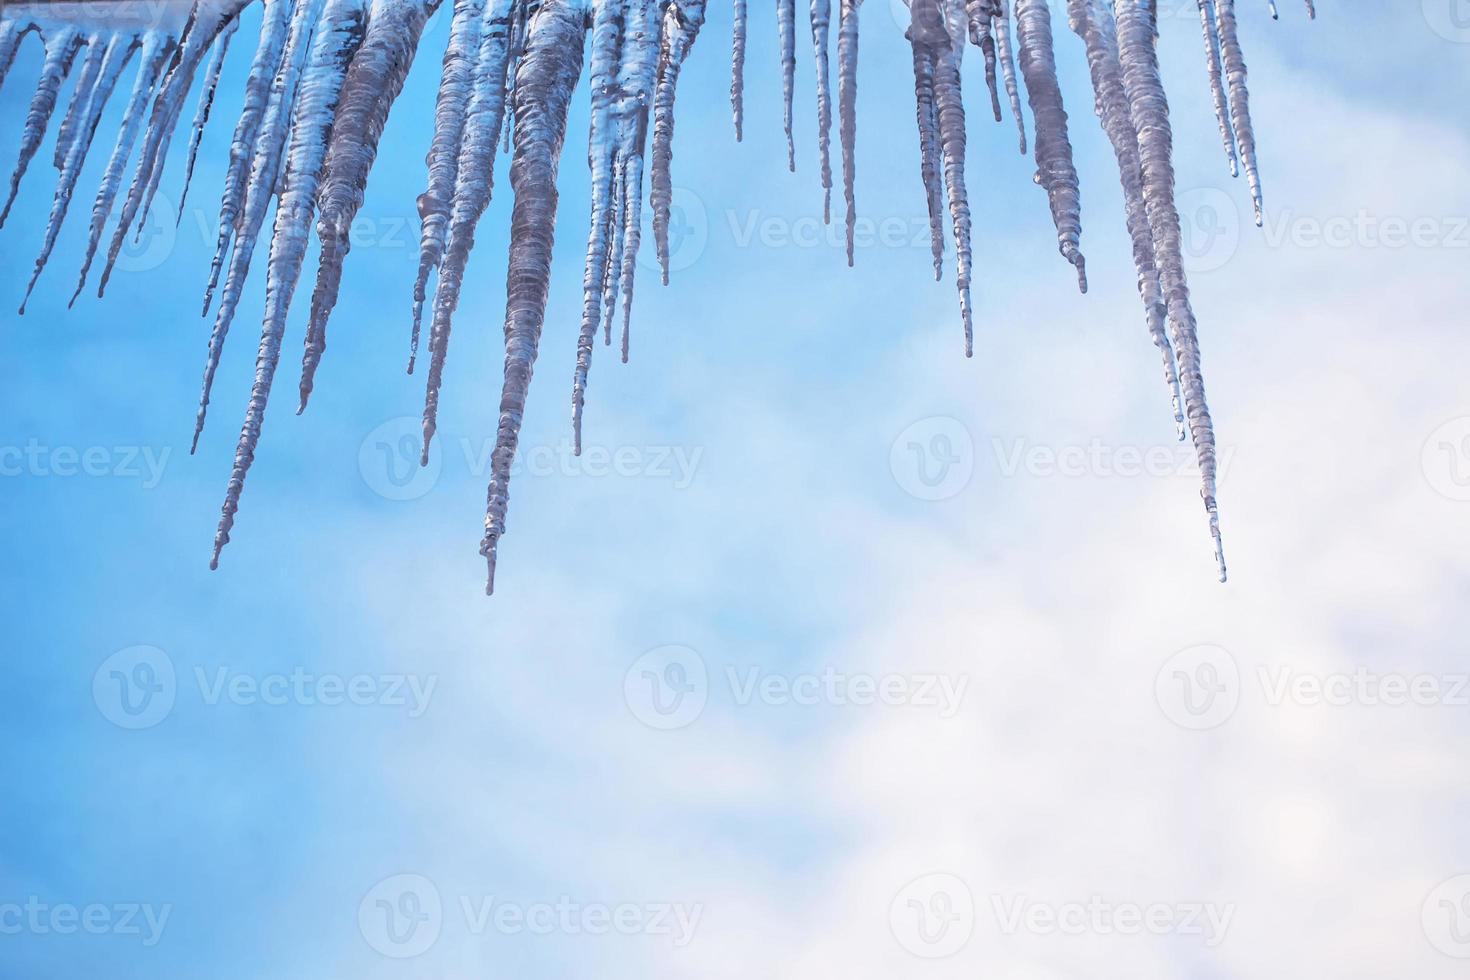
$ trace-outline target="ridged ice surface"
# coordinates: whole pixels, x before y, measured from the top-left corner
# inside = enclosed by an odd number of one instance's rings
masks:
[[[259,239],[269,230],[265,304],[256,367],[215,541],[215,563],[235,524],[313,230],[321,248],[305,329],[300,407],[309,398],[346,266],[350,237],[387,119],[432,17],[445,2],[449,23],[430,143],[411,307],[412,358],[424,326],[429,356],[424,417],[424,461],[435,430],[450,336],[479,222],[491,201],[497,149],[513,145],[504,370],[481,549],[492,588],[499,546],[507,528],[510,477],[547,308],[560,167],[570,103],[584,73],[592,110],[586,157],[592,192],[572,397],[574,445],[579,452],[596,334],[609,343],[617,320],[626,361],[645,192],[664,281],[669,277],[677,82],[706,20],[706,0],[149,0],[33,0],[0,7],[0,86],[18,57],[37,58],[0,216],[3,223],[48,135],[57,179],[25,297],[43,276],[92,147],[107,145],[107,161],[93,201],[75,303],[111,221],[102,282],[160,191],[173,137],[189,126],[181,183],[186,194],[227,59],[247,42],[236,33],[246,6],[260,10],[221,192],[218,237],[205,288],[205,315],[222,280],[196,428],[201,431],[214,375]],[[936,279],[950,237],[967,355],[973,349],[972,264],[963,52],[974,44],[991,116],[1001,121],[1008,104],[1023,155],[1029,149],[1020,87],[1033,113],[1031,148],[1059,248],[1085,290],[1079,185],[1056,65],[1055,14],[1046,0],[911,0],[907,35],[912,51],[918,167],[928,208]],[[1116,158],[1144,323],[1161,359],[1177,425],[1193,442],[1220,577],[1225,575],[1216,496],[1215,437],[1204,390],[1198,330],[1184,269],[1168,106],[1158,69],[1157,0],[1054,0],[1083,44],[1095,111]],[[816,174],[831,218],[832,30],[836,33],[836,107],[848,264],[855,261],[858,31],[859,0],[806,0],[801,9],[810,30],[816,109]],[[1244,170],[1258,223],[1262,213],[1259,165],[1235,0],[1195,0],[1204,44],[1205,76],[1231,171]],[[798,6],[794,0],[754,11],[776,27],[788,166],[796,168],[793,129]],[[733,0],[730,103],[738,140],[743,128],[748,0]],[[119,90],[126,94],[115,133],[98,133],[107,104]]]

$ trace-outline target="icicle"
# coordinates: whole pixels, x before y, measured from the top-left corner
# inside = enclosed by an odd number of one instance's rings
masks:
[[[272,83],[269,103],[258,130],[252,157],[252,165],[236,232],[236,240],[210,339],[191,449],[195,452],[206,418],[214,376],[249,271],[256,242],[277,186],[292,108],[310,44],[311,34],[319,20],[325,0],[302,0],[294,9],[280,69]]]
[[[1027,152],[1027,143],[1024,118],[1020,102],[1018,82],[1011,38],[1011,26],[1009,6],[1009,0],[995,0],[993,31],[996,38],[1000,63],[1011,109],[1017,125],[1020,153],[1024,156]]]
[[[1268,6],[1269,12],[1273,20],[1279,20],[1279,12],[1277,7],[1276,0],[1268,0]]]
[[[421,463],[427,465],[430,445],[436,426],[438,401],[453,316],[457,308],[468,258],[474,244],[476,227],[492,196],[495,159],[502,131],[509,79],[508,70],[514,27],[511,0],[493,0],[485,12],[486,17],[475,68],[475,81],[465,119],[464,134],[458,162],[449,230],[435,294],[429,346],[431,357],[423,421],[423,448]]]
[[[991,0],[966,0],[969,36],[972,43],[982,51],[984,61],[986,81],[991,100],[994,118],[997,123],[1002,120],[1002,113],[997,76],[997,51],[992,28],[995,10]]]
[[[373,0],[366,36],[348,72],[326,162],[326,176],[321,185],[317,229],[321,252],[303,356],[299,412],[305,409],[325,346],[327,321],[337,301],[343,265],[351,246],[350,228],[363,202],[366,185],[389,110],[400,93],[413,60],[432,0]]]
[[[58,133],[53,156],[53,165],[59,172],[63,167],[78,126],[82,123],[106,48],[101,34],[93,33],[84,40],[87,53]]]
[[[13,61],[19,46],[25,35],[35,29],[34,25],[28,24],[23,25],[15,20],[0,21],[0,87],[3,87],[4,80]]]
[[[76,126],[76,131],[64,161],[45,230],[43,244],[18,311],[20,315],[24,315],[27,302],[49,258],[69,207],[74,189],[106,104],[123,70],[137,47],[137,40],[131,36],[115,35],[98,49],[103,55]]]
[[[0,216],[0,226],[4,225],[18,192],[18,188],[31,160],[39,148],[57,100],[59,90],[72,65],[75,56],[82,42],[81,32],[71,27],[59,28],[45,40],[45,58],[36,90],[31,100],[25,117],[18,161],[10,179],[9,194]]]
[[[1046,0],[1017,0],[1016,16],[1020,49],[1020,64],[1035,122],[1036,141],[1037,182],[1046,190],[1058,237],[1060,253],[1077,269],[1079,289],[1086,293],[1087,285],[1084,259],[1080,249],[1080,194],[1067,128],[1067,118],[1056,74],[1049,10]]]
[[[628,0],[623,53],[619,75],[620,94],[616,106],[619,121],[620,142],[618,153],[621,160],[624,212],[619,288],[622,300],[621,360],[626,363],[629,355],[630,321],[636,271],[636,261],[641,239],[641,215],[645,155],[661,40],[660,0]]]
[[[274,80],[281,66],[290,23],[294,0],[265,0],[258,45],[246,82],[243,108],[233,136],[220,207],[216,248],[212,259],[201,315],[207,316],[244,203],[260,124],[267,110]]]
[[[777,0],[777,21],[780,40],[784,110],[784,127],[787,143],[789,171],[795,172],[793,124],[793,105],[795,62],[795,0]]]
[[[747,33],[747,0],[733,0],[734,6],[733,16],[732,71],[730,95],[735,132],[737,143],[743,139],[743,102],[744,68]]]
[[[228,543],[248,471],[252,465],[280,352],[287,314],[303,266],[316,195],[348,66],[363,40],[367,0],[328,0],[315,35],[308,64],[303,72],[284,169],[284,182],[277,209],[267,265],[265,308],[255,376],[214,543],[211,568],[217,568],[222,548]]]
[[[1218,126],[1232,177],[1238,176],[1238,163],[1234,135],[1229,114],[1229,106],[1222,73],[1219,40],[1214,15],[1213,0],[1197,0],[1206,52],[1207,69]]]
[[[1305,0],[1308,17],[1314,20],[1316,16],[1314,0]]]
[[[854,181],[855,175],[856,92],[859,31],[859,15],[861,0],[840,0],[838,53],[839,69],[839,133],[843,157],[844,194],[846,206],[846,254],[848,266],[854,265],[854,242],[856,214]]]
[[[934,76],[935,68],[930,49],[916,39],[914,27],[910,31],[915,77],[916,111],[920,148],[921,176],[925,188],[931,236],[931,248],[935,280],[939,281],[942,276],[943,230],[943,191],[940,175],[938,122],[935,107]]]
[[[604,309],[603,332],[605,346],[612,346],[612,325],[617,307],[625,237],[622,231],[626,223],[627,205],[625,190],[625,167],[622,159],[616,159],[614,167],[614,178],[612,204],[612,245],[602,291]]]
[[[621,0],[593,0],[592,36],[588,71],[591,94],[591,119],[588,148],[588,163],[591,176],[591,213],[583,282],[583,301],[572,396],[573,453],[580,456],[583,410],[592,354],[609,272],[609,254],[614,236],[622,227],[615,224],[614,186],[619,174],[614,160],[620,140],[613,108],[619,94],[617,80],[623,28],[623,5]]]
[[[810,0],[811,27],[816,67],[817,104],[820,171],[824,196],[823,223],[830,223],[830,210],[832,179],[830,156],[830,136],[831,120],[828,42],[831,12],[831,0]]]
[[[951,44],[935,52],[934,86],[936,111],[943,162],[943,175],[950,211],[956,251],[956,281],[963,324],[965,357],[973,355],[973,324],[970,287],[971,257],[971,221],[964,173],[966,148],[965,116],[961,88],[961,59],[964,49],[964,15],[958,0],[940,0],[940,8],[946,19]]]
[[[1117,29],[1124,83],[1133,127],[1138,136],[1141,154],[1142,193],[1153,238],[1161,283],[1168,309],[1186,414],[1202,480],[1201,494],[1208,515],[1221,581],[1226,579],[1216,500],[1216,458],[1215,439],[1204,390],[1196,325],[1183,266],[1180,221],[1174,197],[1172,142],[1167,103],[1159,73],[1155,43],[1154,0],[1119,0],[1117,7]]]
[[[121,209],[119,219],[99,283],[98,296],[103,295],[128,230],[136,216],[138,220],[137,233],[141,233],[159,184],[173,133],[196,71],[214,39],[229,21],[247,4],[248,0],[214,0],[210,3],[192,8],[188,28],[156,98],[145,134],[137,168]]]
[[[88,242],[76,288],[68,304],[73,305],[84,287],[107,220],[111,213],[126,164],[137,136],[148,100],[176,46],[172,38],[158,32],[150,32],[143,37],[141,63],[125,108],[117,139],[102,179],[92,211]]]
[[[237,17],[228,23],[215,43],[196,111],[191,127],[191,137],[188,149],[183,187],[179,199],[176,223],[181,220],[193,174],[198,151],[201,144],[205,127],[209,120],[214,99],[231,40],[240,25]]]
[[[654,96],[650,200],[657,257],[660,263],[662,284],[669,283],[669,227],[672,192],[671,170],[675,96],[681,68],[703,24],[707,0],[681,0],[666,7],[662,28],[660,59]],[[826,183],[830,184],[830,166]]]
[[[1167,315],[1155,257],[1153,237],[1144,204],[1138,135],[1133,127],[1123,82],[1115,23],[1109,0],[1068,0],[1070,25],[1085,41],[1099,119],[1117,157],[1138,287],[1150,336],[1162,359],[1178,438],[1185,439],[1185,427],[1174,355],[1166,330]]]
[[[1214,0],[1222,59],[1228,82],[1231,117],[1239,148],[1239,155],[1249,183],[1256,225],[1261,226],[1263,221],[1262,194],[1257,162],[1255,142],[1250,114],[1245,64],[1239,43],[1233,0]]]
[[[507,280],[505,376],[487,500],[486,531],[480,549],[487,562],[487,594],[493,592],[498,542],[504,533],[510,471],[517,447],[526,398],[546,309],[557,198],[556,179],[570,97],[581,70],[585,14],[581,7],[567,0],[546,0],[534,18],[524,60],[518,70],[515,100],[515,156],[509,173],[515,197],[512,219],[512,242]]]
[[[485,0],[455,0],[448,44],[443,62],[443,71],[435,109],[435,132],[427,160],[429,175],[427,188],[417,201],[421,222],[420,260],[413,295],[413,318],[408,373],[412,374],[418,348],[429,277],[443,255],[449,221],[465,118],[474,80],[474,71],[484,20]]]

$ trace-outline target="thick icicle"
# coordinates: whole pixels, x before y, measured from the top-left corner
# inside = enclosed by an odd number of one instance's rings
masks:
[[[211,568],[217,568],[221,550],[228,542],[245,483],[260,437],[263,418],[280,355],[286,319],[304,261],[316,197],[333,122],[349,64],[363,39],[367,0],[328,0],[316,33],[296,104],[267,266],[265,307],[255,377],[214,542]]]
[[[844,196],[846,205],[846,254],[848,266],[853,267],[856,213],[855,200],[855,164],[856,94],[859,32],[859,15],[861,0],[839,0],[839,35],[838,42],[839,84],[839,133],[843,157]]]
[[[783,115],[788,154],[788,167],[791,172],[795,171],[793,124],[793,105],[795,70],[795,0],[776,0],[781,63],[784,107]]]
[[[1221,581],[1227,576],[1220,534],[1216,496],[1216,456],[1215,437],[1204,391],[1196,324],[1183,265],[1180,220],[1174,198],[1171,133],[1167,102],[1160,77],[1155,46],[1154,0],[1118,0],[1117,29],[1124,83],[1132,122],[1140,143],[1143,197],[1154,242],[1159,274],[1167,306],[1186,415],[1202,480],[1201,495],[1207,512]]]
[[[427,466],[430,444],[436,428],[438,401],[453,316],[457,308],[469,255],[474,245],[476,227],[492,196],[495,160],[504,121],[508,86],[508,66],[511,53],[514,6],[510,0],[490,0],[475,69],[475,82],[466,114],[463,139],[457,169],[449,231],[437,281],[429,343],[431,357],[423,419],[423,446],[421,463]]]
[[[661,33],[660,0],[629,0],[619,77],[619,97],[615,107],[619,121],[621,170],[624,209],[622,230],[621,271],[618,281],[622,304],[621,358],[626,364],[629,354],[630,324],[637,256],[640,247],[645,155],[659,57]]]
[[[444,57],[442,75],[435,108],[435,132],[427,158],[428,186],[417,202],[421,223],[419,267],[414,287],[411,345],[408,373],[412,374],[419,344],[423,313],[429,278],[442,257],[446,239],[466,114],[474,82],[474,70],[484,23],[485,0],[455,0],[448,44]]]
[[[1024,156],[1028,151],[1024,118],[1022,111],[1013,50],[1009,0],[995,0],[995,14],[993,30],[998,48],[998,54],[1009,102],[1017,127],[1020,153]]]
[[[943,230],[943,190],[940,173],[940,148],[934,86],[935,65],[930,48],[916,39],[915,28],[911,27],[910,32],[915,76],[916,114],[920,148],[921,178],[925,189],[931,237],[931,249],[935,280],[939,281],[942,276]]]
[[[593,17],[588,72],[591,95],[591,118],[588,147],[588,162],[591,178],[591,213],[583,282],[583,305],[578,339],[572,398],[573,453],[580,455],[583,410],[593,347],[602,312],[602,302],[609,271],[609,254],[614,236],[622,227],[615,224],[614,186],[617,179],[616,154],[619,141],[613,108],[618,96],[617,76],[624,24],[622,0],[592,0]]]
[[[326,342],[326,324],[338,298],[343,265],[351,246],[350,228],[363,202],[368,177],[391,106],[401,92],[433,0],[373,0],[365,38],[348,71],[326,159],[326,174],[321,186],[317,230],[321,251],[303,356],[299,412],[306,407]]]
[[[1178,438],[1186,438],[1175,359],[1167,332],[1167,314],[1157,269],[1152,232],[1144,204],[1138,134],[1134,131],[1123,82],[1114,17],[1108,0],[1069,0],[1069,23],[1085,42],[1099,119],[1117,157],[1139,293],[1144,306],[1149,334],[1162,359]]]
[[[125,198],[99,283],[98,296],[103,295],[113,267],[125,241],[126,233],[137,217],[137,231],[140,235],[162,176],[169,146],[194,76],[215,38],[246,4],[249,0],[213,0],[192,8],[188,27],[161,86],[152,110],[132,183]]]
[[[509,175],[515,198],[512,217],[512,242],[507,279],[506,348],[504,380],[481,551],[487,562],[487,594],[493,592],[498,542],[504,533],[510,471],[516,451],[524,410],[546,308],[557,201],[556,180],[569,102],[581,70],[585,13],[581,6],[568,0],[546,0],[534,18],[524,58],[519,67],[515,98],[515,154]]]
[[[1229,104],[1222,72],[1219,37],[1215,20],[1213,0],[1197,0],[1206,54],[1207,70],[1217,122],[1232,177],[1238,176],[1238,162],[1234,134],[1229,113]]]
[[[1020,47],[1020,65],[1035,123],[1036,181],[1045,189],[1058,235],[1059,251],[1076,269],[1080,291],[1087,292],[1085,262],[1080,247],[1080,191],[1067,130],[1067,118],[1056,73],[1049,9],[1046,0],[1016,0],[1017,34]]]
[[[228,23],[214,44],[210,62],[191,127],[191,136],[186,159],[185,176],[178,204],[176,223],[181,220],[193,174],[198,151],[201,144],[205,128],[210,118],[213,103],[231,40],[240,25],[237,17]]]
[[[824,197],[823,223],[830,223],[830,212],[832,177],[830,157],[831,101],[830,93],[829,40],[831,12],[831,0],[810,0],[811,29],[816,70],[818,136],[820,174]]]
[[[1231,118],[1239,149],[1239,154],[1249,185],[1253,203],[1255,223],[1259,226],[1263,223],[1262,193],[1257,161],[1255,139],[1250,115],[1246,68],[1239,40],[1233,0],[1214,0],[1223,66],[1228,80]]]
[[[269,103],[258,130],[252,157],[252,165],[241,211],[233,251],[210,338],[191,450],[196,449],[206,418],[214,376],[249,272],[256,242],[277,187],[293,104],[310,44],[311,34],[319,20],[325,0],[302,0],[294,10],[280,68],[272,84]]]
[[[246,82],[243,107],[233,135],[219,213],[216,248],[212,259],[201,315],[207,316],[233,238],[237,231],[252,167],[259,127],[268,107],[274,80],[281,66],[295,0],[265,0],[258,44]]]
[[[68,304],[73,305],[84,287],[104,229],[119,190],[123,172],[137,137],[148,101],[176,44],[170,37],[158,32],[150,32],[143,37],[140,65],[120,125],[118,135],[93,206],[87,247],[76,288]]]
[[[740,142],[743,137],[743,103],[744,69],[747,34],[747,0],[733,0],[732,70],[730,96],[736,140]]]
[[[69,72],[76,54],[83,41],[82,34],[75,28],[63,26],[47,37],[45,45],[45,58],[36,90],[30,102],[24,121],[18,162],[11,175],[7,200],[0,214],[0,226],[4,225],[16,197],[21,180],[40,145],[55,107],[60,87]]]
[[[654,100],[651,156],[650,203],[653,212],[652,223],[663,285],[669,283],[669,228],[672,193],[671,168],[675,97],[680,71],[704,21],[707,0],[681,0],[669,4],[665,10],[661,38],[661,49]],[[826,181],[830,186],[830,171]],[[830,0],[813,0],[825,3]]]
[[[103,36],[98,33],[92,33],[84,41],[87,51],[62,122],[59,128],[53,155],[53,165],[58,171],[62,169],[78,128],[82,124],[106,49]]]
[[[137,46],[136,38],[118,33],[97,49],[103,52],[103,58],[94,76],[94,84],[89,87],[86,104],[81,111],[74,136],[62,167],[44,235],[44,241],[18,311],[20,315],[24,315],[27,302],[50,256],[70,204],[74,189],[97,129],[101,115],[118,79]]]

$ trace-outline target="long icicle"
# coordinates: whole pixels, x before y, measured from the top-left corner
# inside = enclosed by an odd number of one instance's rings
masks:
[[[1049,9],[1046,0],[1016,0],[1017,33],[1020,47],[1020,65],[1035,123],[1035,155],[1037,166],[1036,182],[1045,189],[1058,236],[1059,250],[1065,259],[1075,267],[1080,291],[1087,291],[1085,263],[1080,247],[1080,191],[1067,130],[1067,118],[1056,73]]]
[[[961,89],[961,61],[965,42],[964,11],[959,0],[940,0],[941,9],[946,17],[951,44],[935,51],[935,101],[943,163],[943,175],[950,212],[956,253],[956,281],[964,333],[965,357],[973,357],[973,319],[971,299],[971,220],[964,172],[966,151],[965,115]]]
[[[1197,0],[1206,55],[1207,71],[1218,127],[1232,177],[1238,176],[1238,162],[1235,138],[1229,112],[1229,103],[1222,72],[1220,45],[1213,0]]]
[[[661,51],[654,99],[651,159],[650,200],[657,257],[660,265],[662,284],[669,283],[669,229],[672,199],[672,150],[676,90],[682,66],[703,24],[706,10],[706,0],[680,0],[669,4],[665,11],[661,39]]]
[[[268,107],[273,83],[281,65],[295,0],[265,0],[258,44],[245,85],[244,104],[233,135],[218,219],[217,241],[210,268],[201,315],[207,315],[234,236],[238,233],[239,218],[244,205],[259,127]]]
[[[443,61],[442,75],[434,113],[435,131],[427,159],[428,184],[417,203],[421,224],[419,263],[413,294],[412,326],[408,374],[413,373],[419,342],[429,279],[441,260],[447,235],[465,119],[474,81],[474,73],[484,22],[485,0],[455,0],[448,43]]]
[[[82,122],[91,99],[91,91],[96,83],[106,49],[103,36],[99,33],[93,33],[85,38],[86,55],[72,92],[68,107],[58,131],[53,156],[53,167],[59,171],[63,168],[72,143]]]
[[[284,167],[284,185],[280,193],[267,265],[265,306],[254,382],[238,442],[214,543],[211,568],[217,568],[222,548],[228,543],[246,479],[259,441],[265,412],[280,354],[286,319],[304,261],[318,187],[348,65],[362,43],[366,21],[366,0],[328,0],[315,34],[309,60],[303,72]]]
[[[1002,119],[1002,113],[997,76],[997,50],[993,33],[995,10],[992,0],[965,0],[969,40],[981,50],[984,62],[985,79],[991,100],[994,119],[999,123]]]
[[[231,41],[241,22],[236,18],[227,24],[214,45],[191,128],[191,135],[187,153],[184,181],[178,204],[176,223],[181,220],[191,183],[197,156],[206,126],[210,118],[214,100]]]
[[[824,197],[823,216],[824,223],[830,223],[831,192],[833,183],[830,156],[831,100],[830,88],[829,43],[831,12],[831,0],[810,0],[810,18],[816,70],[818,141],[821,183]]]
[[[272,84],[269,103],[258,130],[232,255],[210,338],[190,454],[195,451],[206,420],[214,376],[249,272],[256,243],[278,183],[292,109],[314,29],[319,20],[325,0],[303,0],[294,10],[280,68]]]
[[[1214,0],[1223,64],[1229,88],[1231,118],[1239,149],[1240,158],[1248,181],[1253,204],[1255,224],[1260,227],[1263,221],[1262,193],[1256,153],[1256,146],[1250,114],[1246,67],[1239,40],[1233,0]]]
[[[915,76],[916,114],[920,148],[921,179],[924,186],[929,220],[932,258],[935,280],[939,281],[942,276],[943,234],[943,187],[940,174],[940,149],[934,87],[935,64],[929,47],[914,39],[912,26],[910,32]]]
[[[97,71],[69,150],[64,161],[45,230],[43,243],[18,312],[24,316],[27,303],[37,282],[49,259],[70,204],[77,181],[96,132],[104,108],[122,72],[138,45],[136,38],[127,35],[115,34],[100,49],[105,53]]]
[[[429,346],[431,358],[426,387],[421,465],[428,465],[430,445],[436,428],[440,390],[453,316],[457,309],[469,255],[474,245],[476,227],[492,196],[495,161],[505,117],[515,4],[508,0],[491,0],[485,11],[486,18],[475,69],[475,83],[466,115],[464,134],[456,176],[449,231],[434,298]]]
[[[55,107],[60,87],[69,72],[76,54],[83,40],[79,31],[72,27],[61,27],[45,40],[45,58],[36,90],[29,104],[24,122],[18,162],[11,175],[7,200],[0,214],[0,228],[4,225],[16,198],[20,182],[39,147]]]
[[[1171,133],[1167,102],[1157,64],[1154,0],[1116,0],[1117,28],[1124,83],[1133,127],[1139,138],[1144,200],[1169,317],[1187,420],[1201,476],[1201,494],[1207,513],[1221,582],[1227,578],[1216,500],[1216,454],[1215,437],[1204,390],[1196,324],[1183,265],[1180,219],[1175,201]]]
[[[736,142],[742,141],[744,109],[743,105],[744,71],[748,19],[747,0],[733,0],[733,25],[730,97]]]
[[[1018,131],[1019,151],[1023,157],[1027,152],[1027,142],[1024,118],[1022,113],[1012,40],[1012,30],[1009,0],[995,0],[993,28],[1006,91]]]
[[[111,213],[126,165],[137,137],[148,101],[161,78],[161,74],[176,45],[172,38],[159,32],[149,32],[143,36],[140,66],[127,102],[114,146],[107,165],[92,209],[88,241],[76,288],[68,303],[69,308],[75,303],[85,285],[107,220]]]
[[[645,156],[650,125],[650,106],[653,101],[662,32],[660,0],[630,0],[619,81],[620,93],[617,106],[620,134],[619,155],[621,159],[625,209],[622,230],[621,272],[619,278],[622,307],[621,358],[625,364],[629,357],[631,311],[636,273],[636,262],[641,240],[641,221]]]
[[[791,172],[796,172],[793,129],[793,109],[795,66],[795,0],[776,0],[782,74],[782,85],[784,105],[783,116],[787,147],[788,167]]]
[[[401,90],[413,60],[432,0],[373,0],[366,35],[348,71],[326,161],[326,176],[321,185],[317,229],[321,250],[302,362],[299,412],[306,408],[325,346],[327,321],[338,299],[343,266],[351,245],[350,229],[363,203],[367,181],[388,115]]]
[[[859,15],[861,0],[839,0],[838,72],[839,76],[839,136],[842,149],[844,193],[846,208],[846,257],[849,268],[853,266],[856,215],[855,186],[856,93],[859,33]]]
[[[512,217],[512,242],[507,279],[505,375],[487,501],[485,532],[480,549],[487,562],[487,594],[493,593],[498,543],[505,532],[509,481],[546,309],[557,200],[556,179],[570,98],[581,71],[585,12],[570,0],[546,0],[535,16],[523,61],[518,70],[515,99],[515,154],[509,175],[515,198]]]

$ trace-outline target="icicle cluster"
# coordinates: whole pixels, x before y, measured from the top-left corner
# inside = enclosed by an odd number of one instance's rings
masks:
[[[421,239],[411,307],[410,374],[414,369],[425,317],[429,360],[423,421],[423,461],[435,432],[448,343],[478,225],[491,200],[498,146],[513,147],[503,386],[481,548],[492,589],[498,546],[506,530],[509,482],[547,306],[559,167],[571,101],[586,64],[592,113],[587,149],[591,202],[572,400],[573,447],[579,453],[591,360],[598,332],[609,345],[616,320],[626,362],[645,192],[663,281],[669,280],[675,104],[679,75],[706,19],[706,0],[443,0],[451,10],[420,211]],[[299,412],[309,403],[364,193],[385,124],[439,0],[260,0],[260,25],[231,142],[202,313],[215,309],[194,436],[202,435],[215,375],[267,217],[270,221],[265,303],[255,373],[216,535],[212,566],[229,538],[256,449],[312,227],[321,247],[304,340]],[[72,303],[83,289],[115,206],[119,210],[98,286],[101,296],[131,228],[141,233],[162,181],[171,142],[198,79],[183,175],[182,203],[242,10],[257,0],[172,0],[141,6],[120,0],[57,4],[33,0],[0,7],[0,85],[28,35],[37,35],[43,54],[0,217],[3,226],[74,72],[51,158],[59,178],[25,298],[29,299],[54,248],[105,108],[132,61],[138,61],[89,220],[85,255]],[[1061,253],[1086,291],[1078,181],[1056,66],[1051,9],[1042,0],[909,0],[920,172],[928,205],[935,277],[941,276],[948,223],[967,355],[973,352],[971,213],[965,178],[967,138],[961,67],[967,41],[980,49],[991,114],[998,123],[1009,107],[1023,155],[1029,151],[1020,85],[1033,112],[1035,181],[1044,190]],[[1215,440],[1202,380],[1197,329],[1184,272],[1168,110],[1157,61],[1157,0],[1059,0],[1086,53],[1098,118],[1117,158],[1144,322],[1160,355],[1179,433],[1193,440],[1221,579],[1226,574],[1217,520]],[[854,261],[859,1],[808,0],[824,220],[831,221],[831,33],[836,15],[837,109],[848,265]],[[1234,0],[1198,0],[1207,77],[1230,172],[1246,174],[1258,224],[1262,214],[1259,168]],[[796,0],[775,0],[788,167],[796,169],[793,127],[797,25]],[[737,141],[743,135],[747,0],[734,0],[730,102]]]

